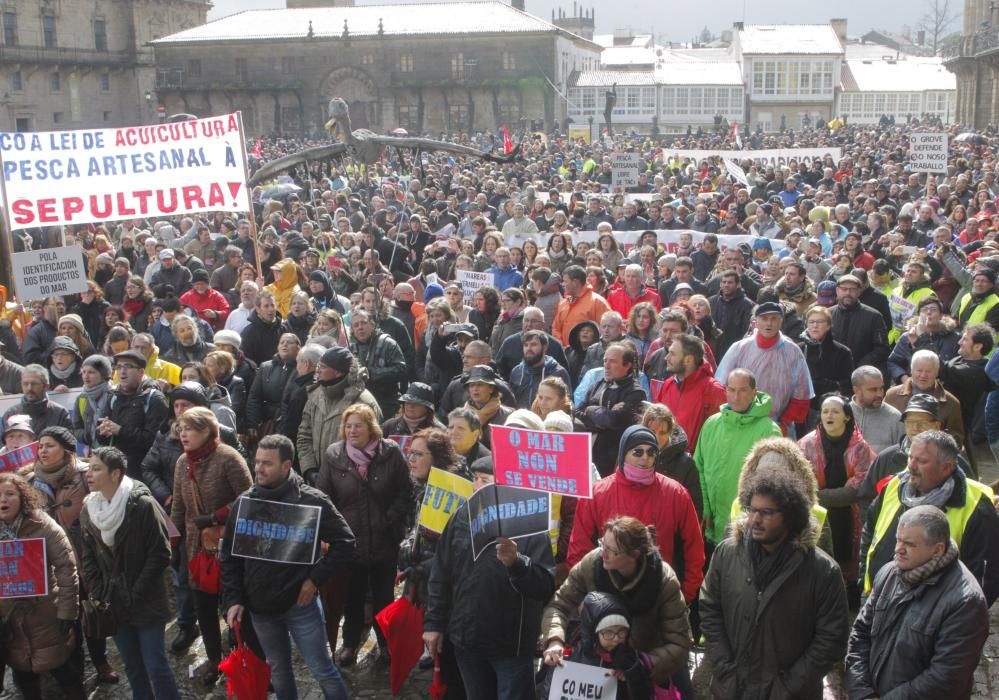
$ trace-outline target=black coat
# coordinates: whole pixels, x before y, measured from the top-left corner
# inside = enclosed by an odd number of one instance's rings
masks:
[[[884,373],[889,352],[886,326],[880,313],[862,303],[846,308],[839,303],[831,308],[832,320],[832,334],[835,340],[848,347],[853,355],[854,367],[865,365],[872,365]]]
[[[244,355],[259,365],[269,360],[276,353],[280,337],[283,332],[281,316],[277,314],[273,322],[268,322],[258,316],[256,309],[249,314],[249,323],[241,334],[241,349]]]
[[[615,469],[620,441],[625,429],[637,422],[647,395],[636,376],[632,375],[620,381],[609,382],[603,377],[591,386],[576,414],[586,429],[595,435],[592,451],[592,459],[602,477],[609,476]],[[619,403],[624,405],[619,408],[614,408]]]
[[[107,437],[98,436],[99,445],[118,447],[128,459],[128,475],[134,478],[141,478],[141,467],[143,460],[155,441],[156,435],[165,425],[168,419],[169,407],[165,395],[148,384],[144,384],[137,393],[130,395],[121,394],[119,390],[113,390],[106,411],[98,418],[107,417],[122,428],[118,434]]]
[[[844,396],[850,396],[852,392],[851,376],[854,366],[852,353],[849,348],[834,339],[829,331],[821,343],[815,343],[803,332],[796,343],[804,354],[812,381],[815,395],[812,401],[812,409],[819,409],[822,395],[831,392],[838,392]]]
[[[872,308],[879,312],[884,320],[886,328],[890,328],[892,324],[890,305],[888,298],[879,290],[872,287],[867,287],[859,297],[859,302]]]
[[[250,389],[246,405],[246,425],[250,428],[258,429],[262,421],[278,419],[286,386],[291,379],[295,377],[296,367],[294,359],[284,364],[276,354],[275,356],[259,366],[253,385]]]
[[[170,562],[170,545],[165,522],[148,488],[140,482],[136,481],[126,503],[124,518],[115,535],[113,548],[105,546],[97,527],[91,522],[87,506],[82,509],[80,519],[82,535],[81,566],[84,583],[92,595],[106,601],[110,599],[114,611],[123,615],[124,621],[136,626],[163,625],[173,617],[164,574]],[[111,575],[117,559],[117,576]]]
[[[732,299],[725,299],[719,294],[710,298],[711,314],[716,326],[722,333],[718,340],[718,350],[715,356],[719,362],[730,346],[745,337],[751,325],[754,303],[745,294],[743,290],[738,289]]]

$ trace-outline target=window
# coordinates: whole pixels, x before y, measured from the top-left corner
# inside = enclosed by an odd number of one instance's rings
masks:
[[[582,105],[584,113],[595,113],[597,106],[596,91],[593,89],[582,89]]]
[[[101,18],[94,19],[94,34],[95,50],[102,52],[108,51],[107,40],[106,21]]]
[[[518,102],[508,99],[504,99],[499,102],[499,121],[504,124],[512,125],[517,122],[520,117],[520,108]]]
[[[625,93],[625,106],[627,114],[633,114],[637,112],[639,107],[640,94],[638,88],[626,88]]]
[[[110,92],[110,74],[105,72],[99,75],[99,80],[100,90],[103,92]]]
[[[469,129],[469,110],[467,105],[460,104],[449,105],[448,113],[449,119],[449,126],[450,130],[465,130]]]
[[[281,58],[281,73],[284,75],[294,75],[296,71],[295,66],[296,62],[294,57],[285,56]]]
[[[299,110],[294,107],[281,107],[281,129],[286,132],[300,130]]]
[[[678,115],[687,115],[689,112],[689,105],[690,101],[689,90],[688,88],[677,88],[676,113]]]
[[[190,77],[197,78],[201,78],[202,66],[200,59],[189,59],[187,66],[187,72]]]
[[[58,124],[63,122],[63,112],[53,112],[53,123]]]
[[[704,114],[709,114],[713,116],[717,115],[717,110],[716,89],[711,87],[705,87],[703,90],[703,107],[702,109]]]
[[[4,44],[8,46],[13,46],[17,45],[17,17],[16,12],[10,11],[3,11],[3,26]]]
[[[372,54],[364,54],[361,58],[361,64],[366,66],[370,66],[374,64],[374,58]]]
[[[111,111],[103,111],[102,116],[104,122],[108,122],[111,121],[112,113]]]
[[[410,54],[403,54],[399,56],[399,71],[403,73],[412,73],[414,69],[414,65],[413,56]]]
[[[246,58],[235,58],[235,73],[240,82],[248,82],[248,64]]]
[[[403,128],[410,131],[416,131],[418,128],[418,108],[417,104],[400,103],[397,108],[397,119],[399,127]]]
[[[516,69],[516,61],[515,56],[512,52],[504,51],[502,54],[502,69],[505,71],[512,71]]]
[[[53,92],[61,92],[61,76],[59,72],[54,72],[50,74],[50,90]]]
[[[11,77],[11,90],[19,92],[23,90],[23,78],[22,74],[20,70],[12,72]]]
[[[676,88],[668,87],[663,89],[662,100],[662,113],[666,115],[670,115],[674,113],[676,108]]]
[[[459,52],[451,55],[451,77],[455,80],[463,80],[465,76],[465,66],[463,54]]]
[[[43,43],[44,48],[54,48],[57,46],[56,25],[56,20],[54,15],[42,15]]]
[[[656,89],[653,87],[643,87],[641,90],[641,111],[648,113],[655,113],[656,109]]]

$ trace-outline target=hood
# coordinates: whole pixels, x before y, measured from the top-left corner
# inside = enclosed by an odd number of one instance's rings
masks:
[[[57,350],[67,350],[71,352],[75,355],[77,364],[81,363],[83,358],[78,347],[74,341],[67,336],[58,336],[53,339],[46,353],[46,361],[50,361],[53,353]]]
[[[296,262],[289,258],[283,258],[277,262],[272,266],[281,271],[281,279],[274,282],[274,287],[286,293],[298,284],[298,266]]]
[[[569,335],[569,346],[578,352],[584,352],[579,341],[579,335],[582,329],[588,327],[593,329],[595,337],[599,338],[599,327],[593,320],[587,320],[573,327]]]
[[[215,384],[207,389],[207,396],[210,403],[221,404],[230,408],[232,407],[231,399],[228,390],[224,387],[218,384]]]
[[[618,448],[617,460],[615,464],[618,470],[622,469],[625,459],[626,447],[634,434],[641,432],[645,432],[652,436],[650,444],[658,446],[658,444],[653,433],[646,427],[637,423],[626,428],[621,437]]]
[[[630,617],[623,601],[615,594],[594,591],[586,594],[580,606],[580,646],[584,654],[589,654],[595,647],[597,641],[596,628],[600,621],[611,615],[618,615],[630,621]]]
[[[317,281],[323,284],[324,288],[323,292],[316,294],[312,294],[310,296],[324,298],[331,294],[331,287],[328,275],[323,270],[315,270],[309,274],[309,281]]]
[[[137,479],[133,479],[133,486],[126,503],[126,508],[130,509],[136,505],[140,498],[145,496],[152,497],[151,491],[149,489],[145,484]]]
[[[722,420],[733,420],[741,423],[754,421],[763,418],[769,419],[772,401],[769,395],[761,391],[757,391],[756,395],[747,412],[742,414],[738,413],[731,409],[727,403],[721,406]]]
[[[759,441],[755,444],[746,459],[739,477],[738,496],[740,503],[747,492],[748,480],[759,469],[778,469],[788,472],[794,476],[799,486],[798,493],[806,503],[809,510],[816,504],[818,487],[812,466],[796,443],[789,439],[780,437],[770,437]],[[820,527],[814,517],[810,517],[808,527],[796,538],[799,546],[808,547],[817,541]],[[745,515],[733,520],[733,535],[740,540],[744,537],[747,523]]]

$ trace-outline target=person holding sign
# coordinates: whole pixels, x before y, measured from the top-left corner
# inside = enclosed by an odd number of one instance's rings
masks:
[[[25,561],[16,555],[25,549],[17,545],[20,540],[44,540],[44,566],[38,580],[20,574],[17,580],[8,582],[9,574],[3,577],[5,591],[0,588],[0,614],[5,632],[3,643],[3,660],[12,669],[14,683],[26,700],[43,700],[40,673],[49,672],[68,700],[86,700],[81,665],[72,658],[79,641],[74,629],[78,613],[78,577],[72,546],[62,527],[45,512],[37,492],[23,477],[10,473],[0,473],[0,552],[12,554],[3,557],[8,573],[14,560],[21,566],[38,566],[38,561]]]
[[[118,625],[113,637],[124,663],[133,698],[139,700],[179,700],[180,695],[165,652],[165,625],[172,617],[164,575],[170,561],[170,546],[166,525],[149,489],[143,484],[126,476],[126,457],[115,447],[98,447],[92,452],[86,479],[91,491],[86,497],[80,520],[82,539],[80,566],[89,591],[101,602],[109,603]]]
[[[318,599],[318,589],[340,567],[348,565],[354,552],[354,536],[343,517],[324,493],[307,485],[292,469],[295,447],[284,435],[267,435],[258,442],[254,468],[255,484],[240,496],[240,501],[251,499],[294,506],[289,511],[319,508],[318,527],[313,536],[310,563],[249,556],[238,551],[235,544],[221,553],[223,590],[222,606],[230,628],[240,624],[248,612],[272,673],[271,678],[278,700],[297,698],[297,691],[291,660],[290,634],[326,700],[348,700],[348,692],[327,648],[323,610]],[[235,543],[236,533],[244,529],[240,516],[242,509],[238,506],[229,513],[224,536],[225,543]],[[263,528],[281,524],[283,534],[293,529],[283,523],[256,522]],[[324,554],[317,549],[319,542],[329,546]],[[279,539],[276,534],[269,542]]]
[[[441,654],[446,636],[452,641],[467,696],[476,700],[511,700],[535,697],[534,682],[534,656],[543,606],[554,591],[552,548],[547,532],[515,539],[501,538],[490,544],[477,559],[473,557],[469,510],[466,506],[456,512],[443,530],[431,568],[423,637],[429,654]],[[476,490],[493,482],[492,460],[481,459],[472,464],[473,484]],[[495,548],[495,558],[489,554],[489,547]]]

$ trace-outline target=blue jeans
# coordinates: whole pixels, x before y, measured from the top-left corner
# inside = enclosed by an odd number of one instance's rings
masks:
[[[280,615],[251,614],[253,624],[260,643],[272,672],[271,681],[278,700],[297,700],[298,694],[293,672],[290,639],[293,639],[310,672],[319,685],[326,700],[349,700],[349,694],[337,668],[333,663],[328,650],[323,612],[317,600],[303,607],[295,605],[285,613]]]
[[[132,691],[133,700],[179,700],[180,697],[174,676],[168,662],[165,649],[165,629],[163,625],[136,626],[128,623],[119,626],[113,638],[125,665],[126,674]]]
[[[535,700],[534,674],[535,669],[533,656],[489,657],[467,650],[455,645],[455,655],[464,684],[467,697],[477,700]]]

